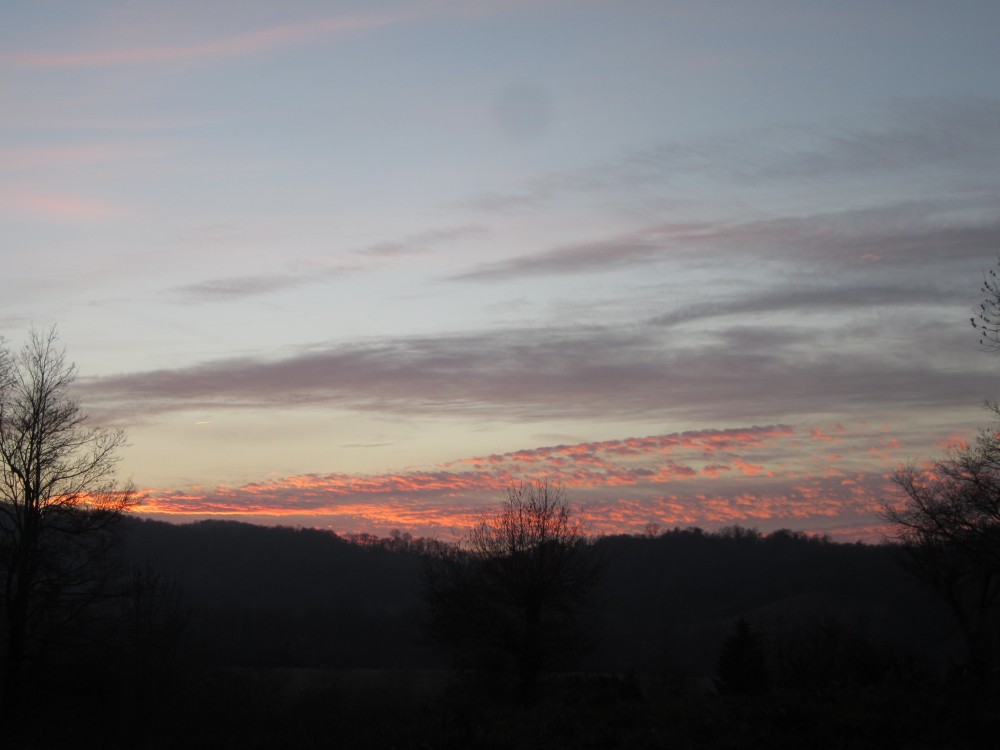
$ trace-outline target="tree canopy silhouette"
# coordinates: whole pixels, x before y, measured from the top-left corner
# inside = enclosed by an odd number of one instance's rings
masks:
[[[953,450],[949,456],[924,469],[912,465],[898,470],[892,479],[903,494],[903,503],[886,503],[883,508],[883,517],[893,525],[895,538],[901,543],[907,564],[914,574],[946,601],[956,618],[969,650],[969,660],[974,667],[982,667],[998,658],[998,616],[1000,608],[1000,434],[994,429],[982,431],[973,443]]]
[[[424,576],[426,598],[431,610],[433,635],[441,640],[472,648],[479,657],[494,657],[491,667],[504,658],[512,663],[522,688],[531,691],[541,670],[561,665],[584,650],[588,640],[581,621],[591,593],[598,580],[600,565],[593,547],[585,539],[580,523],[574,519],[562,489],[543,482],[513,485],[505,491],[499,512],[485,516],[471,531],[463,548],[443,548],[429,557]]]
[[[58,347],[55,328],[44,334],[32,331],[26,344],[15,355],[5,346],[0,347],[0,573],[3,577],[3,688],[5,704],[12,705],[21,699],[21,673],[26,660],[44,645],[47,635],[70,622],[91,603],[108,580],[109,525],[138,499],[131,484],[119,484],[114,477],[119,451],[125,442],[125,432],[85,426],[86,418],[70,390],[76,376],[76,367],[66,361],[64,350]]]

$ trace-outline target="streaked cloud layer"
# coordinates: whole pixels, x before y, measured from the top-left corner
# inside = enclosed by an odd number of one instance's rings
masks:
[[[946,349],[940,358],[921,352],[879,350],[868,343],[876,332],[868,323],[836,331],[738,324],[686,338],[659,327],[518,329],[439,337],[385,339],[342,346],[314,347],[283,359],[248,357],[211,362],[191,367],[111,376],[83,383],[83,395],[92,407],[123,411],[119,420],[152,412],[225,408],[255,409],[328,406],[393,414],[453,415],[458,418],[533,421],[553,419],[675,419],[711,421],[851,411],[912,410],[963,406],[969,392],[987,392],[994,377],[989,371],[955,371]],[[802,348],[811,349],[822,338],[829,346],[802,358]],[[936,333],[925,319],[910,333]]]
[[[577,498],[579,510],[594,532],[639,532],[651,525],[727,524],[804,526],[836,535],[873,537],[865,526],[886,490],[886,470],[903,454],[899,440],[876,430],[852,432],[838,423],[828,434],[816,426],[803,436],[787,425],[701,431],[569,445],[560,445],[464,459],[427,470],[378,475],[324,474],[299,475],[234,487],[196,488],[187,491],[151,490],[144,511],[168,518],[202,517],[207,514],[270,514],[327,523],[343,530],[384,532],[402,526],[430,535],[460,534],[510,482],[546,479],[560,484]]]
[[[0,298],[0,334],[17,342],[28,325],[57,324],[82,374],[78,391],[93,419],[125,425],[132,438],[122,467],[151,492],[148,511],[182,517],[228,514],[359,531],[397,527],[444,533],[461,528],[509,481],[544,476],[563,483],[598,530],[732,522],[870,536],[892,467],[938,455],[947,439],[968,437],[986,417],[979,405],[996,396],[996,358],[978,350],[968,319],[978,302],[980,279],[1000,253],[1000,50],[994,42],[1000,7],[971,0],[937,8],[898,1],[865,7],[714,3],[329,3],[295,0],[287,3],[55,4],[9,3],[0,26],[0,87],[9,106],[0,122],[0,219],[5,227],[7,293]]]

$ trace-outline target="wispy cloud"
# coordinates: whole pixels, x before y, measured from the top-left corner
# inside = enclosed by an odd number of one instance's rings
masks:
[[[412,9],[392,13],[335,17],[274,26],[187,44],[134,46],[79,52],[21,52],[9,53],[4,57],[15,66],[25,68],[71,68],[191,62],[201,62],[258,55],[348,32],[384,27],[410,20],[419,14],[418,5]]]
[[[872,284],[861,282],[856,286],[848,284],[837,286],[805,286],[794,289],[782,289],[767,291],[737,299],[693,304],[654,318],[650,322],[657,325],[670,326],[692,321],[733,315],[744,316],[750,314],[795,311],[804,314],[848,310],[856,312],[868,308],[887,308],[905,306],[951,305],[962,298],[960,291],[927,286]]]
[[[226,301],[260,295],[294,287],[306,282],[308,278],[285,275],[262,275],[252,276],[221,278],[178,287],[176,291],[185,298],[198,301]]]
[[[432,337],[385,338],[351,344],[316,346],[283,358],[252,357],[217,361],[175,370],[158,370],[90,380],[80,385],[89,405],[109,414],[145,414],[186,409],[330,407],[398,414],[450,415],[458,418],[531,421],[555,418],[622,419],[784,419],[793,416],[849,410],[880,412],[890,408],[972,407],[993,390],[993,374],[985,368],[955,368],[952,353],[954,328],[935,331],[917,317],[908,324],[920,327],[928,348],[915,353],[908,342],[895,350],[889,342],[868,346],[866,335],[852,337],[839,330],[802,332],[786,326],[766,329],[767,346],[756,344],[753,329],[734,328],[683,342],[664,327],[511,329]],[[803,336],[809,339],[810,356],[802,357]],[[940,337],[944,354],[936,356],[933,348]]]
[[[0,172],[32,172],[53,168],[77,167],[145,157],[162,153],[159,148],[146,144],[110,143],[91,143],[68,146],[60,146],[0,149]]]
[[[281,291],[309,284],[328,282],[384,264],[407,262],[411,257],[432,253],[441,247],[485,234],[486,228],[472,225],[461,225],[450,227],[434,228],[349,250],[340,256],[349,259],[325,262],[287,263],[277,272],[218,277],[176,287],[171,291],[185,301],[204,302],[227,302]],[[188,244],[222,244],[260,239],[262,234],[230,227],[208,227],[185,235],[183,241]]]
[[[410,255],[428,252],[439,246],[481,237],[487,233],[486,227],[479,225],[465,224],[457,226],[431,229],[409,235],[396,239],[379,242],[360,248],[355,251],[359,255],[378,258],[387,258]]]
[[[538,209],[566,196],[626,192],[633,194],[651,191],[662,200],[665,190],[681,198],[708,185],[743,188],[767,185],[809,184],[824,190],[834,181],[842,191],[858,180],[869,182],[875,177],[886,177],[908,190],[926,182],[919,176],[932,169],[938,183],[946,174],[965,175],[971,165],[978,173],[1000,163],[1000,100],[958,96],[895,100],[881,114],[880,123],[865,125],[817,123],[776,126],[722,136],[667,142],[584,167],[535,177],[512,189],[483,191],[463,203],[473,209],[505,212]],[[946,201],[937,190],[924,191],[936,199]]]
[[[125,213],[122,207],[100,199],[78,194],[43,191],[19,191],[0,195],[0,210],[19,217],[42,221],[69,222],[89,222],[113,219]]]
[[[993,248],[1000,246],[1000,219],[949,220],[932,205],[910,203],[872,209],[854,209],[806,216],[735,222],[654,225],[616,237],[565,246],[482,265],[451,277],[458,281],[499,281],[533,276],[595,273],[670,261],[706,265],[717,264],[719,257],[739,257],[743,263],[754,260],[786,263],[796,267],[855,268],[878,262],[925,263],[935,261],[988,258]]]
[[[60,186],[67,184],[82,184],[81,175],[88,170],[107,170],[129,162],[146,161],[164,154],[162,144],[121,142],[82,143],[71,145],[0,148],[0,171],[9,177],[8,183],[18,186],[0,190],[0,210],[18,218],[49,222],[91,222],[112,219],[129,213],[123,205],[92,194],[86,190],[68,190]],[[99,177],[86,183],[106,184],[106,179]],[[60,185],[55,190],[49,185]]]
[[[530,276],[604,272],[620,268],[644,264],[666,259],[668,250],[663,241],[670,231],[649,230],[606,240],[565,246],[535,254],[518,256],[498,262],[483,265],[451,277],[455,281],[487,281],[506,280]]]

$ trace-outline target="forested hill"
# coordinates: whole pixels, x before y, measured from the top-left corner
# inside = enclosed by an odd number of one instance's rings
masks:
[[[839,544],[781,530],[766,536],[738,528],[712,534],[695,529],[670,531],[658,536],[612,536],[595,542],[605,565],[592,616],[596,648],[583,666],[602,671],[689,675],[710,675],[720,646],[739,616],[777,637],[832,631],[859,634],[870,641],[927,654],[941,667],[947,664],[953,631],[946,610],[914,583],[896,561],[891,547]],[[201,662],[220,665],[355,668],[446,667],[449,657],[426,642],[420,583],[420,557],[427,543],[403,535],[382,539],[367,536],[353,542],[322,530],[267,527],[229,521],[210,521],[181,525],[129,518],[124,525],[127,555],[133,564],[155,570],[163,582],[176,582],[189,621],[183,635],[185,653]]]
[[[128,519],[125,536],[127,554],[133,564],[154,569],[168,581],[177,582],[183,603],[190,613],[186,639],[200,663],[234,666],[262,666],[371,668],[431,666],[441,660],[430,655],[416,619],[420,608],[419,556],[414,552],[395,552],[382,545],[361,546],[322,530],[267,527],[229,521],[206,521],[183,525]]]
[[[597,655],[604,665],[631,664],[637,668],[656,665],[663,674],[710,675],[723,640],[732,632],[735,620],[741,617],[776,640],[831,640],[848,636],[882,649],[912,651],[926,655],[939,668],[946,668],[959,642],[947,608],[917,584],[899,563],[897,551],[890,545],[841,544],[782,530],[764,536],[737,527],[710,534],[697,529],[671,531],[656,537],[613,536],[602,541],[608,563],[602,583],[604,636]]]

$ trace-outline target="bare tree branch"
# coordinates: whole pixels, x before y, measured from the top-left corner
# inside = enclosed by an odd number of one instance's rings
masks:
[[[953,450],[948,457],[923,468],[910,465],[896,471],[893,480],[901,492],[902,499],[883,504],[882,515],[894,528],[894,537],[901,545],[906,564],[919,579],[948,603],[967,643],[970,665],[976,669],[995,666],[1000,656],[1000,500],[1000,436],[995,429],[982,431],[973,444]]]
[[[972,325],[980,334],[979,342],[982,347],[990,351],[1000,351],[1000,277],[995,269],[991,269],[984,274],[984,279],[981,291],[986,297],[970,319]]]
[[[561,488],[542,482],[513,485],[506,490],[498,512],[486,515],[471,531],[463,547],[445,547],[430,556],[425,571],[425,596],[432,612],[432,632],[439,639],[465,648],[494,665],[498,657],[512,658],[522,690],[531,693],[540,671],[582,651],[589,642],[579,622],[599,576],[600,562],[572,514]]]
[[[126,444],[124,431],[85,426],[86,417],[69,391],[76,377],[76,366],[67,362],[54,327],[45,334],[32,330],[26,343],[16,355],[0,342],[0,572],[3,588],[3,611],[5,622],[4,703],[10,707],[23,698],[20,689],[21,671],[30,650],[44,640],[42,630],[54,622],[71,619],[101,591],[111,540],[105,533],[116,519],[139,499],[131,483],[119,484],[115,478],[119,449]]]

